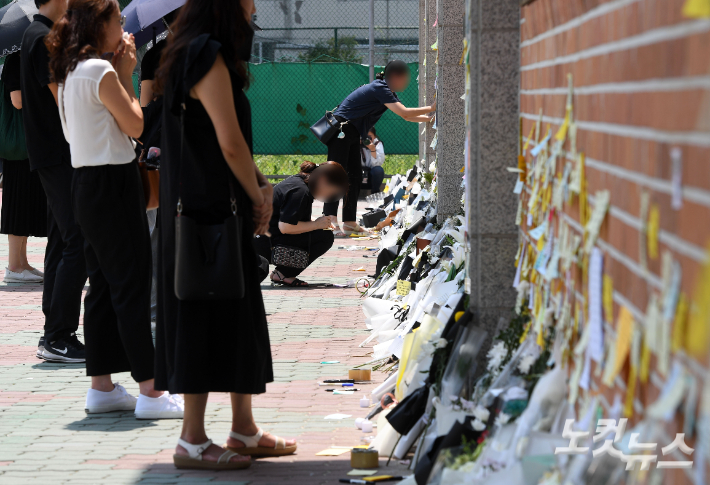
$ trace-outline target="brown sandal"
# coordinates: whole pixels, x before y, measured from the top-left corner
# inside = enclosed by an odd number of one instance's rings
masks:
[[[249,437],[232,431],[228,434],[231,438],[242,442],[246,446],[238,448],[225,445],[227,449],[238,453],[242,455],[257,456],[269,456],[269,457],[290,455],[296,452],[297,445],[287,446],[285,440],[280,437],[276,437],[274,448],[270,447],[259,446],[259,442],[264,433],[263,429],[259,429],[256,435]]]

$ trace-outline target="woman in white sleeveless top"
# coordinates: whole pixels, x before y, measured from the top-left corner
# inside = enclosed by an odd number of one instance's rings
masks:
[[[143,129],[142,112],[132,84],[132,71],[136,64],[136,50],[132,36],[124,35],[119,6],[116,0],[69,0],[67,13],[55,24],[46,41],[51,57],[50,66],[54,80],[59,84],[58,103],[65,136],[70,144],[74,174],[72,190],[72,201],[76,220],[86,240],[85,252],[90,289],[85,299],[84,327],[86,346],[86,367],[92,383],[85,402],[87,414],[133,409],[138,419],[182,418],[184,405],[181,398],[154,390],[154,353],[150,323],[151,254],[142,187],[131,138],[140,136]],[[127,371],[138,382],[140,394],[137,400],[122,387],[112,382],[111,374]],[[106,53],[114,53],[111,62],[104,59]]]

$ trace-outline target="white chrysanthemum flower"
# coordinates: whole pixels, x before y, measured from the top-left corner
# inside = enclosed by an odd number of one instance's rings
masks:
[[[483,431],[486,427],[485,423],[478,419],[477,419],[473,421],[472,426],[476,431]]]
[[[506,424],[510,421],[511,417],[511,416],[503,412],[500,412],[496,419],[495,423],[497,426],[501,426]]]
[[[507,347],[503,341],[498,341],[489,351],[487,355],[489,360],[488,365],[488,370],[491,371],[497,370],[501,365],[507,354]]]
[[[473,411],[473,415],[479,420],[485,422],[487,422],[489,418],[490,414],[489,410],[484,407],[480,405],[478,405]]]
[[[532,366],[536,361],[536,357],[531,354],[525,354],[521,359],[518,365],[518,370],[523,374],[528,374]]]

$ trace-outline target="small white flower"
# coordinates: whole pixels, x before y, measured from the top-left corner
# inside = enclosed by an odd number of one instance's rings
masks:
[[[473,415],[479,420],[484,422],[488,421],[490,414],[490,412],[484,407],[480,405],[478,405],[473,411]]]
[[[501,365],[507,354],[507,347],[503,341],[498,341],[489,351],[487,355],[489,360],[487,367],[489,371],[493,371],[498,369]]]
[[[503,412],[500,412],[496,419],[495,425],[501,426],[504,425],[508,423],[511,417],[511,416]]]
[[[473,421],[472,425],[475,431],[483,431],[486,427],[486,426],[481,420],[477,419]]]
[[[473,401],[469,401],[465,399],[461,398],[461,404],[463,408],[467,411],[472,411],[474,407],[475,403]]]
[[[523,374],[528,374],[532,366],[536,361],[536,357],[531,354],[525,354],[521,359],[518,365],[518,370]]]
[[[449,342],[445,339],[443,338],[439,338],[434,342],[434,346],[438,349],[439,348],[445,348],[448,343]]]

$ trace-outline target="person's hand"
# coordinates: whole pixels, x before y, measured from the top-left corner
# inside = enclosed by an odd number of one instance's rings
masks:
[[[126,35],[125,33],[118,48],[115,52],[111,62],[119,76],[131,76],[137,63],[136,49],[134,36],[131,34]]]
[[[370,143],[372,144],[366,145],[367,147],[371,152],[376,151],[376,145],[374,143]]]
[[[432,104],[430,108],[431,108],[431,109],[430,113],[434,113],[436,110],[437,101],[435,100],[433,104]]]
[[[255,234],[264,234],[268,233],[269,224],[273,210],[273,187],[266,177],[261,172],[257,170],[257,177],[260,192],[263,198],[260,204],[253,202],[253,217],[255,228]]]
[[[314,221],[317,229],[331,229],[333,226],[331,220],[331,216],[323,216],[319,217]]]

